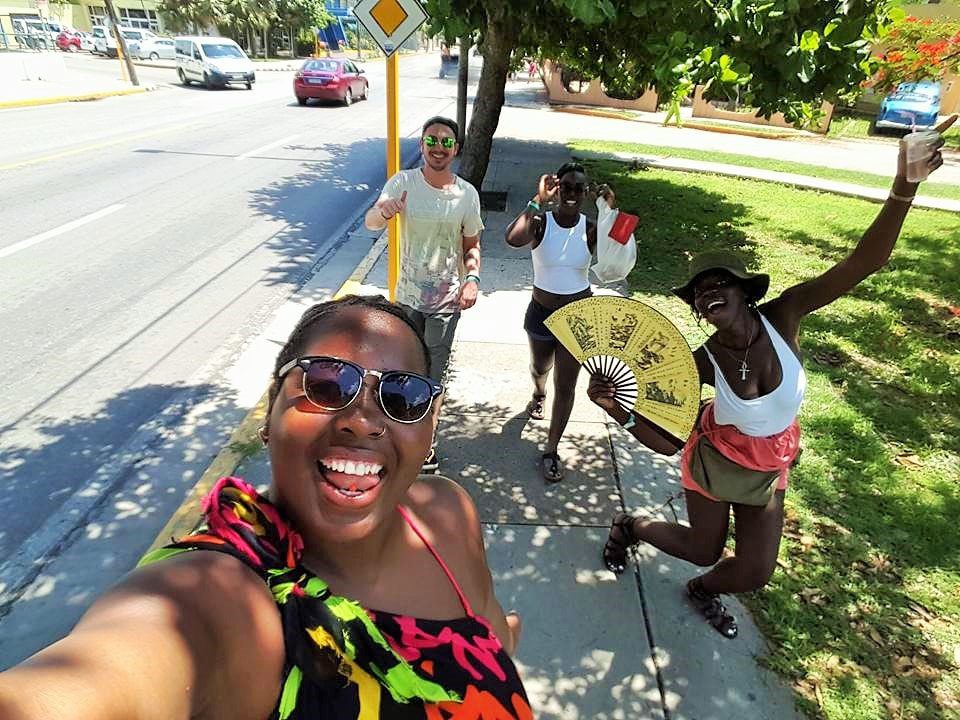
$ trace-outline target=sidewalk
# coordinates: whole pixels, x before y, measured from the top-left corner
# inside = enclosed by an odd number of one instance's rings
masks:
[[[116,78],[101,78],[67,68],[63,54],[50,52],[38,53],[5,52],[0,54],[0,109],[24,106],[96,99],[113,96],[142,93],[156,89],[156,85],[147,82],[135,88],[129,82]]]
[[[488,553],[498,595],[505,607],[518,609],[524,618],[524,632],[517,658],[537,718],[600,718],[718,720],[736,717],[778,720],[798,718],[789,689],[757,664],[765,644],[745,610],[733,599],[730,604],[740,620],[740,637],[732,642],[722,638],[686,604],[682,588],[695,567],[649,550],[619,581],[602,566],[600,554],[612,515],[623,506],[631,513],[662,514],[661,505],[679,488],[675,461],[650,454],[585,398],[586,374],[581,375],[575,407],[559,451],[567,470],[563,482],[546,487],[538,472],[538,459],[549,421],[529,421],[524,409],[530,394],[528,346],[521,322],[533,283],[529,252],[508,247],[502,239],[505,227],[526,202],[543,168],[560,166],[569,156],[564,145],[497,139],[485,189],[507,192],[506,212],[486,212],[483,245],[483,294],[476,307],[463,314],[454,346],[438,440],[442,473],[461,482],[477,503],[485,528]],[[262,450],[242,463],[235,473],[258,485],[270,482],[266,455]],[[382,253],[356,292],[386,292],[386,256]]]

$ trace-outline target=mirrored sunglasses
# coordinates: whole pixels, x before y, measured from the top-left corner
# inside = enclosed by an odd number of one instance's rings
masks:
[[[435,147],[439,144],[446,149],[452,149],[456,144],[456,139],[452,137],[448,136],[440,138],[434,135],[424,135],[423,140],[426,147]]]
[[[324,410],[335,411],[343,410],[356,400],[362,390],[364,377],[369,374],[378,378],[376,396],[379,406],[387,417],[395,422],[407,424],[419,422],[429,413],[433,400],[443,392],[443,387],[429,378],[411,372],[370,370],[348,361],[332,357],[320,356],[309,356],[292,360],[280,368],[276,376],[278,381],[293,369],[299,366],[303,371],[302,387],[307,400],[312,404]]]

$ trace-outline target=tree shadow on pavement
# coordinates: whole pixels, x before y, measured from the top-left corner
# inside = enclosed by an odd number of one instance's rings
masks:
[[[148,385],[118,393],[92,414],[65,419],[33,419],[28,436],[7,433],[3,440],[1,472],[7,544],[0,611],[0,668],[9,666],[64,635],[93,600],[134,566],[223,444],[225,433],[234,427],[243,414],[219,387],[204,385]],[[144,435],[126,448],[107,445],[107,438],[116,436],[117,423],[129,423],[128,443],[139,427]],[[19,556],[18,551],[28,535],[39,532],[30,550],[52,549],[49,558]],[[153,412],[160,397],[168,409],[160,418],[144,417],[144,407]]]
[[[249,205],[252,213],[283,224],[283,228],[268,239],[265,244],[276,253],[278,260],[265,281],[269,284],[302,283],[309,275],[318,261],[328,256],[335,246],[328,243],[344,240],[331,235],[375,199],[375,195],[386,176],[384,138],[370,138],[347,144],[328,142],[315,145],[293,144],[285,147],[286,151],[299,152],[314,159],[300,163],[293,174],[250,193]],[[401,163],[416,156],[417,139],[402,138],[400,147]]]

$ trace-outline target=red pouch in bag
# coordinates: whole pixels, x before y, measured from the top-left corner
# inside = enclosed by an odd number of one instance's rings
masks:
[[[627,243],[638,223],[639,217],[620,210],[608,234],[610,238],[623,245]]]

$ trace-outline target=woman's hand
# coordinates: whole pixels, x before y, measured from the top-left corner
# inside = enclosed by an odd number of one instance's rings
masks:
[[[378,203],[377,206],[383,219],[388,221],[398,214],[404,211],[407,194],[407,191],[403,191],[400,199],[386,198]]]
[[[616,409],[621,407],[615,399],[616,387],[610,380],[600,375],[595,374],[591,376],[587,391],[588,398],[609,414],[613,415]]]
[[[955,113],[935,128],[935,131],[941,135],[926,148],[928,155],[925,161],[928,167],[927,176],[938,169],[943,164],[943,160],[941,150],[945,142],[943,135],[954,123],[958,117]],[[908,175],[907,160],[907,145],[902,139],[899,146],[897,174],[897,180],[906,179]]]
[[[539,181],[537,195],[538,201],[542,206],[556,201],[559,189],[559,182],[557,176],[550,174],[543,174]]]
[[[518,647],[522,631],[522,622],[521,617],[517,611],[511,610],[505,614],[505,619],[510,635],[510,650],[508,654],[513,655]]]
[[[596,187],[596,195],[605,199],[609,207],[612,209],[616,209],[616,199],[615,194],[608,184],[602,184]]]

